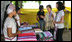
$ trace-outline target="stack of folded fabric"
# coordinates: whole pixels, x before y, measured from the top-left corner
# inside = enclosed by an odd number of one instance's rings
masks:
[[[18,37],[18,41],[37,41],[36,36],[21,36],[23,37]]]
[[[33,29],[32,31],[32,27],[20,27],[19,30],[22,31],[22,34],[18,34],[18,40],[16,41],[37,41],[35,32],[34,31]]]
[[[43,32],[40,28],[36,28],[34,29],[35,33],[38,33]]]
[[[30,25],[30,27],[34,28],[38,28],[38,25]]]
[[[46,32],[42,32],[38,34],[40,38],[37,40],[42,41],[53,41],[53,35],[48,31],[44,31]]]
[[[32,29],[32,27],[20,27],[19,29],[20,31],[25,30]]]
[[[22,33],[29,33],[34,32],[34,30],[22,30]]]
[[[48,41],[53,41],[53,37],[52,33],[48,32],[50,31],[45,31],[44,33],[43,31],[44,37],[45,39],[43,40]]]

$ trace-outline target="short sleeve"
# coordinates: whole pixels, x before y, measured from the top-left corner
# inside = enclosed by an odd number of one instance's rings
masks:
[[[12,20],[8,21],[7,26],[7,28],[12,28],[12,21],[10,21]]]

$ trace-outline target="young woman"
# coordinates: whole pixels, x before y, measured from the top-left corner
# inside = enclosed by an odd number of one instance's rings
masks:
[[[57,27],[56,40],[61,41],[63,41],[62,37],[64,28],[64,11],[65,7],[64,7],[62,2],[58,2],[57,1],[56,6],[58,10],[58,13],[57,14],[54,22],[56,27]]]
[[[10,3],[7,9],[7,11],[8,17],[5,19],[3,31],[4,33],[5,41],[16,41],[17,40],[17,36],[16,38],[17,34],[18,34],[22,33],[19,31],[15,31],[17,30],[16,25],[16,23],[13,17],[14,16],[16,15],[15,6],[11,3]]]
[[[55,14],[52,10],[51,5],[47,5],[46,7],[48,12],[46,14],[44,19],[45,21],[45,30],[49,30],[53,35],[54,29],[54,23],[53,25],[54,17]]]
[[[40,5],[39,10],[37,14],[37,19],[40,25],[40,29],[44,31],[45,25],[44,16],[43,5]],[[39,18],[39,19],[38,20],[38,18]]]

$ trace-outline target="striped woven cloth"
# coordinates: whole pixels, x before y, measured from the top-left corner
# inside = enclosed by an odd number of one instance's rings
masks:
[[[19,29],[20,31],[25,30],[32,29],[32,27],[22,27],[24,28],[20,27]]]
[[[29,35],[33,36],[36,34],[33,32],[31,33],[26,33],[18,34],[18,37],[27,36],[31,36]]]
[[[40,38],[38,39],[41,41],[53,41],[53,35],[48,31],[46,31],[38,34]]]

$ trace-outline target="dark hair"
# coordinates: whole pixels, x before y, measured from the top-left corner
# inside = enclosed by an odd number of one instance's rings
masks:
[[[57,6],[58,11],[66,9],[65,8],[65,7],[62,2],[58,2],[55,4],[58,4],[58,8]]]
[[[51,5],[47,5],[46,8],[49,7],[52,11],[52,9]]]
[[[43,5],[40,5],[39,8],[40,10],[43,9]]]
[[[19,8],[18,6],[16,9],[16,12],[19,12],[17,11],[21,9]]]

